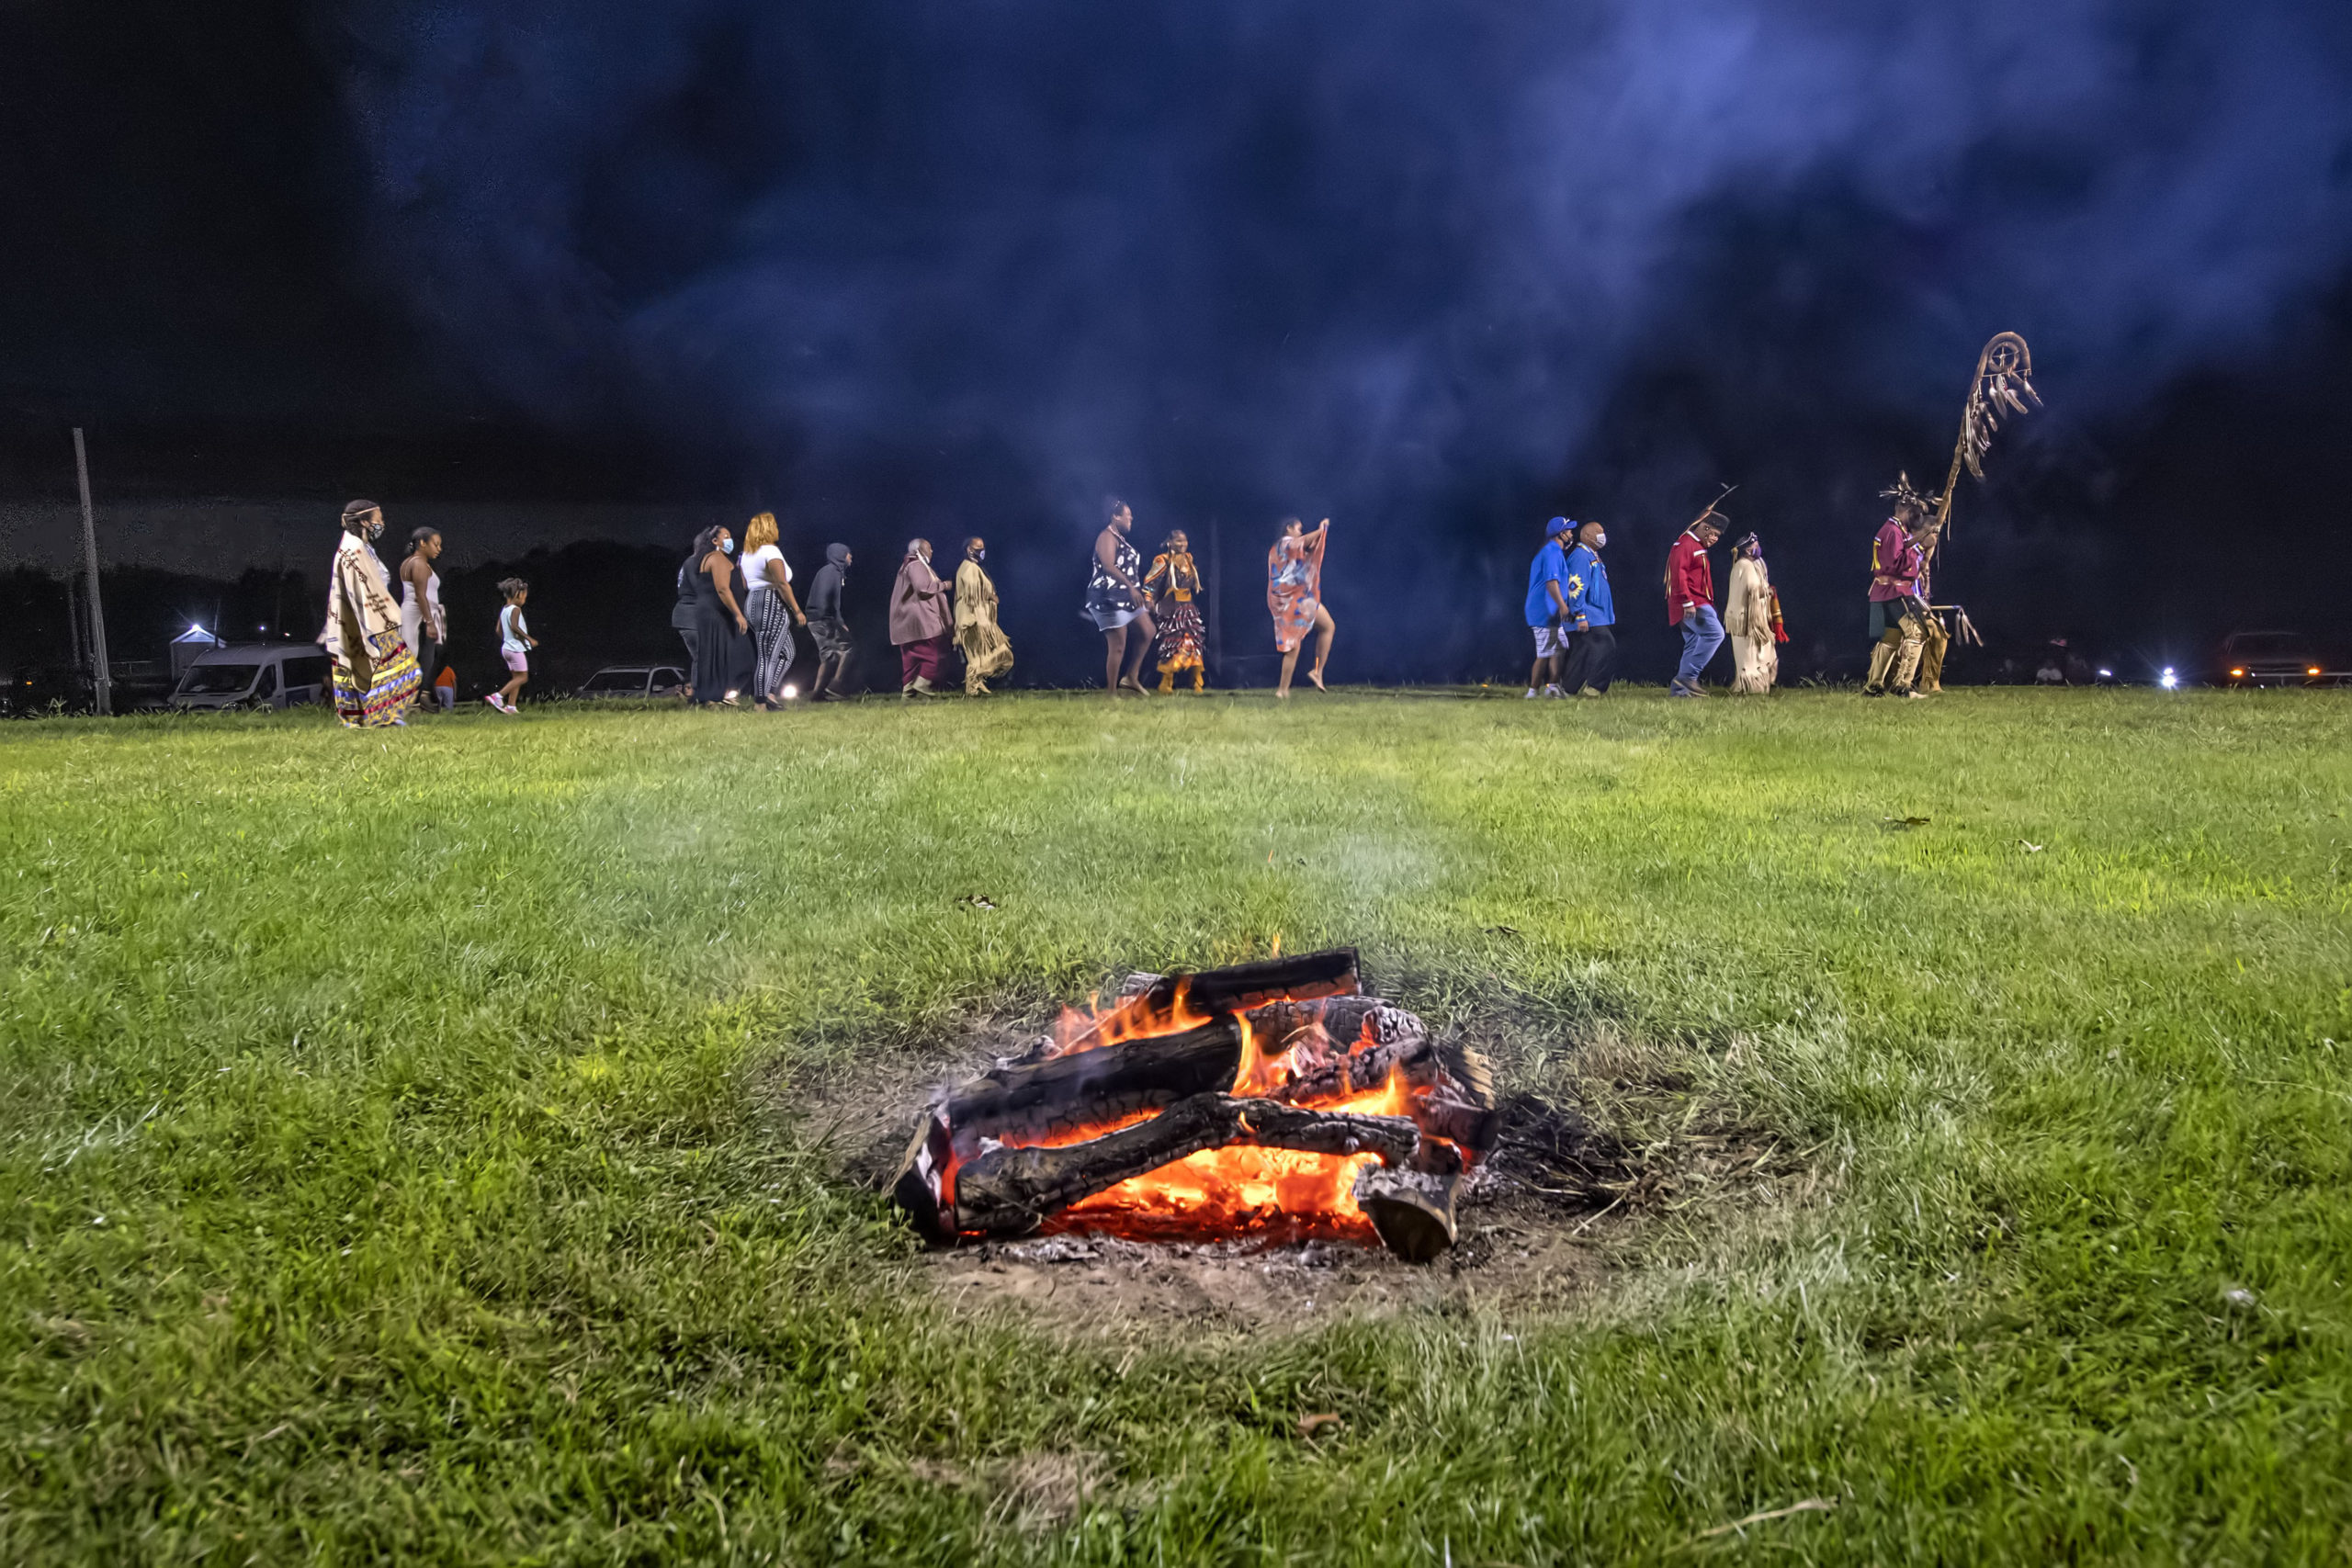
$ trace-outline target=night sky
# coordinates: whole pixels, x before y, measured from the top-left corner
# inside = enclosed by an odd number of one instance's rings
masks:
[[[1940,587],[2013,649],[2061,633],[2138,660],[2183,659],[2233,626],[2292,626],[2340,637],[2352,460],[2352,8],[2339,0],[2209,4],[1885,0],[1032,3],[390,0],[209,6],[5,0],[0,19],[0,502],[71,500],[70,425],[89,426],[102,503],[225,496],[319,502],[322,562],[344,497],[486,506],[461,555],[498,556],[497,506],[775,508],[804,572],[831,537],[854,543],[874,607],[903,538],[984,533],[1030,679],[1083,675],[1082,561],[1107,491],[1132,500],[1145,546],[1176,525],[1223,541],[1231,652],[1268,643],[1255,586],[1277,517],[1332,515],[1339,679],[1501,676],[1524,666],[1517,604],[1545,516],[1600,517],[1639,674],[1667,646],[1657,575],[1670,536],[1726,482],[1735,530],[1761,532],[1801,651],[1860,652],[1870,536],[1896,469],[1939,483],[1977,348],[2002,328],[2029,338],[2046,408],[2002,434],[1982,486],[1964,479]]]

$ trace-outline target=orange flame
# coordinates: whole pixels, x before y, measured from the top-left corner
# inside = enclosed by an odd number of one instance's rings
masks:
[[[1202,1027],[1215,1021],[1215,1016],[1193,1005],[1190,998],[1191,983],[1188,977],[1180,977],[1173,993],[1164,1005],[1156,1002],[1148,991],[1122,998],[1107,1010],[1099,1008],[1099,999],[1091,999],[1085,1011],[1066,1008],[1054,1024],[1052,1055],[1057,1056]]]

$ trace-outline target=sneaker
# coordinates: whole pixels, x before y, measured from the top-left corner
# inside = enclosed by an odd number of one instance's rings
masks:
[[[1540,694],[1536,689],[1531,686],[1523,693],[1523,700],[1530,700],[1538,698]]]
[[[1558,684],[1547,684],[1543,690],[1543,696],[1547,699],[1564,698],[1566,694]]]
[[[1926,694],[1916,690],[1905,689],[1899,694],[1903,698],[1912,700],[1926,700]]]
[[[485,694],[482,700],[495,711],[504,711],[499,694],[493,692]]]

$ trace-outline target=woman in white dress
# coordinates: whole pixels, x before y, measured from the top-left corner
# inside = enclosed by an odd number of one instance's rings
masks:
[[[401,613],[403,639],[417,660],[422,684],[419,692],[431,691],[440,668],[441,652],[446,640],[446,619],[440,598],[438,576],[434,565],[444,546],[438,530],[424,525],[413,531],[409,551],[399,570],[402,595]]]

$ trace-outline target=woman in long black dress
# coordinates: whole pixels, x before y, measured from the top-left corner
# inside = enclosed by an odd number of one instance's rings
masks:
[[[690,553],[683,559],[675,576],[676,597],[671,615],[671,626],[681,637],[686,658],[688,679],[682,694],[690,702],[693,696],[692,671],[697,644],[698,594],[696,584],[701,562],[707,553],[706,532],[697,534],[690,544]]]
[[[725,526],[707,529],[697,539],[697,565],[693,580],[695,594],[695,613],[692,702],[698,705],[716,704],[736,706],[738,645],[748,634],[748,621],[732,589],[731,534]]]

